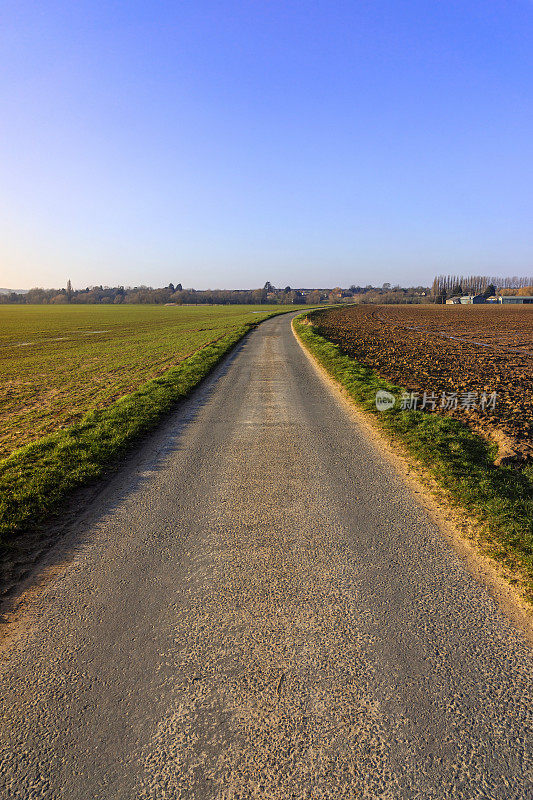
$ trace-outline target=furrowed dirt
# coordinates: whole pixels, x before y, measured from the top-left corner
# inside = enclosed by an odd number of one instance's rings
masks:
[[[419,408],[425,393],[435,397],[435,412],[455,416],[488,435],[500,446],[500,458],[521,461],[533,458],[533,440],[531,422],[533,414],[533,307],[479,306],[356,306],[328,310],[315,315],[313,319],[317,332],[341,347],[342,351],[374,369],[380,374],[417,395]],[[455,393],[458,407],[442,407],[443,392],[446,398]],[[497,396],[494,409],[488,399],[495,391]],[[474,393],[470,398],[467,406],[467,393]],[[487,398],[483,409],[482,399],[484,394]]]

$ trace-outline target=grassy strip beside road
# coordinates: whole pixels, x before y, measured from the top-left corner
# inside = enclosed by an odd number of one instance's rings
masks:
[[[372,370],[344,354],[340,348],[315,332],[307,320],[312,321],[311,314],[296,318],[293,324],[299,339],[332,377],[340,383],[355,402],[372,415],[381,428],[392,438],[400,440],[409,455],[414,457],[431,475],[452,503],[466,510],[477,523],[478,532],[485,551],[505,566],[509,573],[521,586],[526,597],[533,602],[533,466],[529,465],[519,470],[510,466],[495,466],[493,462],[497,448],[458,420],[422,411],[401,411],[398,403],[388,411],[378,411],[375,404],[376,392],[382,388],[398,397],[405,390],[382,378]]]
[[[262,320],[291,309],[259,315],[256,320],[231,329],[226,335],[209,344],[160,376],[147,382],[135,391],[124,396],[106,408],[87,413],[76,424],[51,434],[15,451],[12,455],[0,462],[0,545],[7,545],[11,537],[29,525],[44,518],[55,510],[69,493],[103,474],[143,434],[149,430],[181,399],[187,396],[235,344]]]

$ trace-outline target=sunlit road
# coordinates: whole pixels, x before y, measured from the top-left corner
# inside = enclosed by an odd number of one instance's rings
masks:
[[[1,668],[0,791],[1,798],[129,799],[196,798],[286,800],[358,798],[524,800],[533,796],[532,759],[533,672],[531,651],[464,567],[404,483],[318,376],[293,337],[288,316],[264,322],[200,391],[174,414],[82,515],[54,578],[30,601],[25,631],[5,651]]]

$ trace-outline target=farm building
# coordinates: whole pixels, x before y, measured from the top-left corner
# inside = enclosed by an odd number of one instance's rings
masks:
[[[482,293],[477,295],[464,295],[459,298],[461,304],[481,304],[485,303],[486,299]]]
[[[457,304],[533,304],[533,297],[523,296],[497,296],[495,295],[487,297],[481,294],[479,295],[474,295],[454,296],[446,300],[446,304],[454,305]]]
[[[533,304],[533,297],[529,296],[500,296],[498,301],[502,304]]]

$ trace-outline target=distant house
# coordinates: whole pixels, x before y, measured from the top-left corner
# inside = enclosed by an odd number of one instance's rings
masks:
[[[461,299],[459,296],[455,296],[446,300],[446,304],[459,304],[461,303]]]

